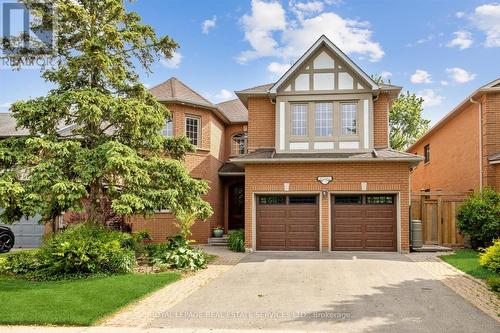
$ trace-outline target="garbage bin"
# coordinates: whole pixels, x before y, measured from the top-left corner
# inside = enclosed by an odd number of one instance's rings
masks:
[[[422,224],[422,221],[420,220],[412,220],[412,248],[421,248],[423,245]]]

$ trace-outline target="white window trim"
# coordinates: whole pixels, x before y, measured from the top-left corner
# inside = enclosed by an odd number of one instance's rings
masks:
[[[184,128],[186,137],[187,135],[187,123],[188,119],[196,120],[197,122],[197,142],[196,146],[199,147],[201,147],[201,137],[202,139],[201,132],[201,118],[200,116],[192,115],[186,115],[185,118],[185,124]]]

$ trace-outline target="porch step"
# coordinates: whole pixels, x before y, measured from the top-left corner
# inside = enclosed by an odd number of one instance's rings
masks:
[[[223,235],[222,237],[210,237],[208,240],[208,244],[212,246],[227,246],[228,240],[227,235]]]
[[[452,248],[438,245],[424,245],[420,248],[412,248],[412,251],[415,252],[446,252],[453,251],[453,249]]]

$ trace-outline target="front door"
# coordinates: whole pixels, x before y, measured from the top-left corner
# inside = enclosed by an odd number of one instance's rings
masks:
[[[235,183],[228,186],[228,230],[240,229],[244,229],[244,183]]]

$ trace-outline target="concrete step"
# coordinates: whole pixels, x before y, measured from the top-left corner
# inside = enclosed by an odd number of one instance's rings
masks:
[[[220,246],[227,246],[227,244],[228,240],[227,235],[223,235],[223,237],[211,237],[208,239],[208,243],[209,245]]]

